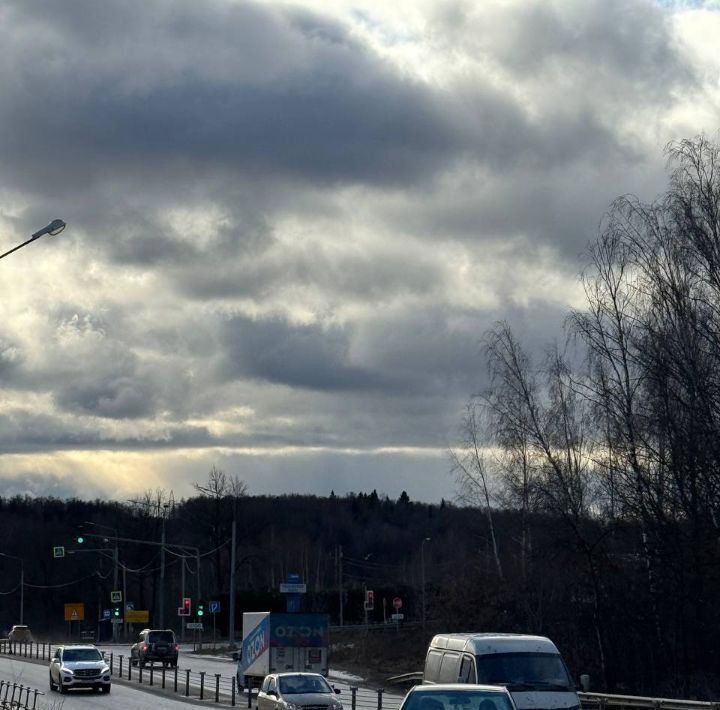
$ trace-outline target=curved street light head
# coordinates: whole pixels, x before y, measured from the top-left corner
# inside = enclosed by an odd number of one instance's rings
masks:
[[[65,230],[66,224],[63,220],[59,219],[55,219],[47,225],[40,230],[36,232],[32,235],[32,238],[35,239],[44,235],[47,234],[54,236]]]

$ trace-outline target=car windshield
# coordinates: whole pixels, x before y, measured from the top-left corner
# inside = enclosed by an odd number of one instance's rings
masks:
[[[286,695],[308,693],[333,693],[332,689],[322,676],[298,675],[283,676],[279,678],[279,689],[281,694]]]
[[[97,661],[102,660],[102,656],[98,650],[93,648],[94,649],[66,649],[63,653],[63,661],[66,662],[91,661]]]
[[[512,704],[505,693],[498,692],[469,689],[462,689],[444,690],[426,689],[409,692],[400,710],[513,710]]]
[[[572,690],[572,684],[563,661],[558,654],[536,653],[512,653],[480,655],[476,656],[477,676],[477,682],[483,684],[505,684],[511,691],[515,685],[519,689],[546,690]]]
[[[153,631],[148,636],[148,642],[153,643],[174,643],[174,635],[172,631]]]

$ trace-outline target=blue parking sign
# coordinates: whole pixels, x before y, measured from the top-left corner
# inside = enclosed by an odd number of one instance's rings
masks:
[[[209,612],[212,613],[217,613],[221,611],[220,602],[218,601],[210,601],[209,604]]]

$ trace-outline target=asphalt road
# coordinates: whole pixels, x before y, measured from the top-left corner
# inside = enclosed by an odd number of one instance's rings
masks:
[[[105,652],[108,660],[112,652],[114,673],[112,692],[107,696],[83,690],[65,695],[50,692],[48,685],[48,663],[0,656],[0,679],[36,688],[44,693],[37,708],[73,708],[77,707],[122,708],[127,709],[152,707],[153,710],[172,707],[178,708],[178,702],[187,707],[229,706],[231,697],[231,683],[237,664],[228,656],[200,655],[189,653],[191,646],[181,647],[178,665],[178,694],[173,693],[174,673],[172,669],[166,670],[166,689],[162,690],[162,669],[158,663],[154,666],[152,687],[150,684],[150,670],[147,665],[143,671],[143,684],[139,686],[139,669],[133,666],[131,680],[127,680],[129,645],[103,645],[98,647]],[[350,686],[359,687],[356,698],[357,710],[377,710],[378,698],[376,689],[363,687],[341,672],[331,671],[329,680],[342,691],[339,698],[348,710],[351,706]],[[396,690],[388,688],[382,698],[382,710],[396,710],[403,695]],[[247,708],[247,696],[237,695],[236,708]],[[201,673],[205,673],[202,705],[198,705]],[[220,705],[214,703],[217,674],[219,675]],[[189,682],[190,699],[185,697],[187,678]],[[122,680],[118,679],[122,655]]]
[[[139,689],[135,686],[113,682],[111,693],[107,695],[96,694],[91,690],[79,690],[63,695],[56,692],[50,692],[48,684],[48,664],[16,660],[7,656],[0,656],[0,679],[39,689],[45,694],[38,697],[37,709],[42,710],[69,710],[77,708],[112,710],[179,710],[179,708],[207,708],[211,703],[205,702],[201,704],[189,702],[180,696],[176,697]]]

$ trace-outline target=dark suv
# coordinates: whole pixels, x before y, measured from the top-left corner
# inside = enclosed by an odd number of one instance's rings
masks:
[[[140,632],[138,640],[131,648],[131,664],[142,667],[149,663],[160,662],[163,666],[176,667],[178,660],[178,645],[173,631],[169,629],[160,630],[150,629],[145,629]]]

